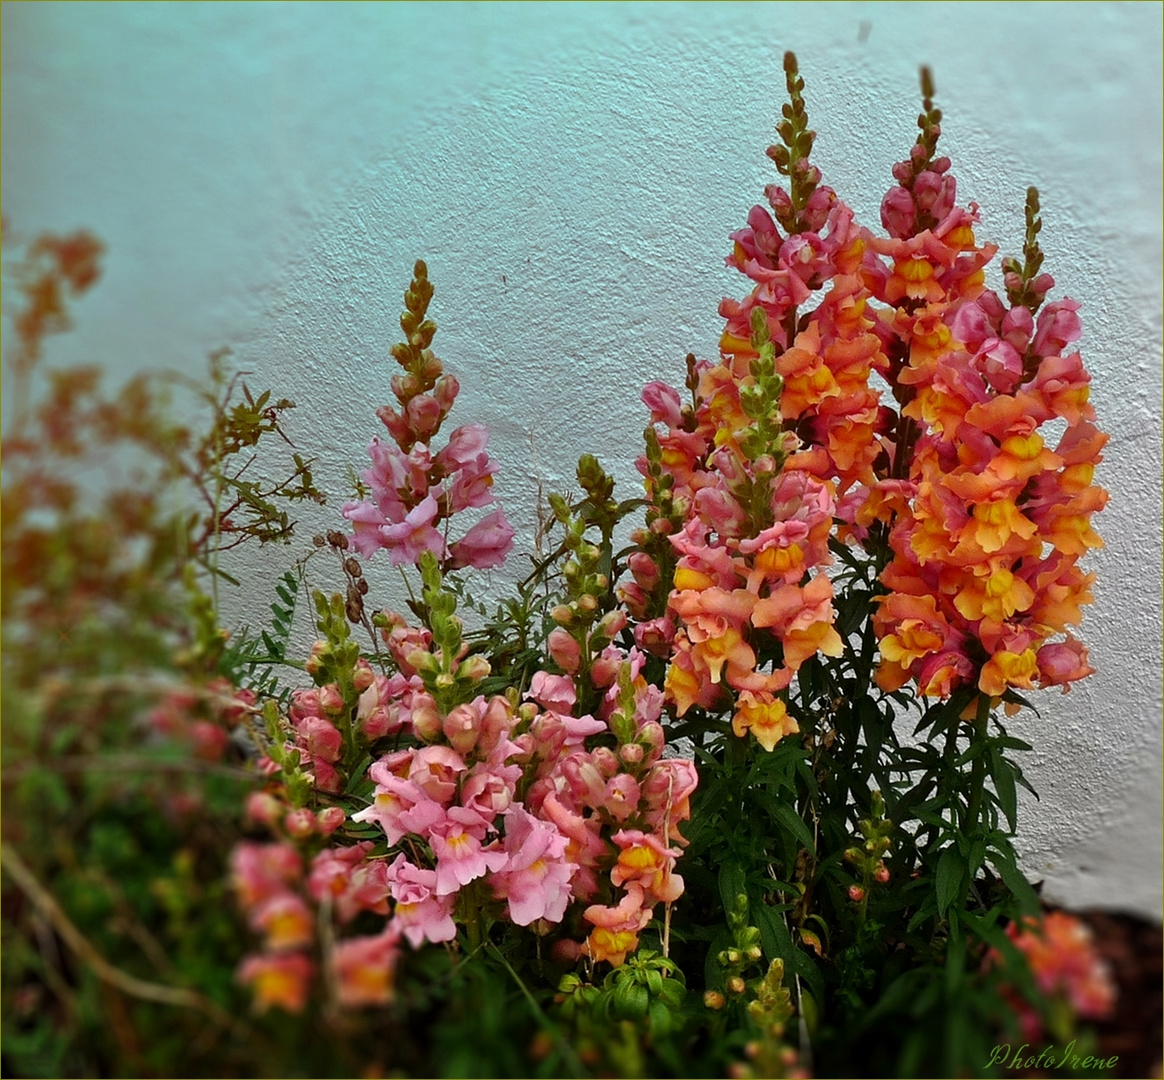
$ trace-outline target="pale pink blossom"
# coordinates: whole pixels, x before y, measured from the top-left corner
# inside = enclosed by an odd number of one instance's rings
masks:
[[[569,714],[576,700],[576,692],[573,681],[568,675],[556,675],[539,670],[532,677],[529,690],[525,693],[526,698],[537,701],[542,707],[554,712]]]
[[[286,885],[299,879],[303,872],[302,860],[295,848],[286,843],[262,844],[244,841],[235,846],[230,859],[232,884],[245,908],[250,907],[271,896],[284,891]]]
[[[457,428],[450,434],[448,444],[436,456],[434,460],[446,473],[452,473],[457,469],[476,462],[480,455],[484,453],[489,442],[490,434],[488,426],[482,423],[471,423]]]
[[[490,880],[496,896],[507,900],[511,920],[518,926],[527,926],[540,918],[556,924],[562,920],[571,897],[570,881],[578,866],[564,859],[568,840],[550,824],[534,817],[517,804],[505,814],[505,850],[508,855],[508,862],[503,870],[493,873]]]
[[[315,760],[321,760],[329,764],[336,762],[342,754],[342,736],[338,729],[326,718],[315,716],[306,716],[296,725],[297,743]]]
[[[442,896],[457,892],[463,886],[491,871],[503,870],[508,861],[508,853],[498,848],[485,849],[482,845],[485,827],[479,815],[472,811],[455,806],[449,809],[444,820],[434,825],[429,833],[429,841],[437,860],[436,873],[437,895]]]
[[[514,532],[500,507],[474,525],[462,539],[451,545],[450,552],[455,568],[471,566],[479,569],[497,567],[503,563],[513,544]]]
[[[454,895],[440,896],[436,895],[436,871],[415,866],[400,853],[388,868],[387,876],[395,903],[392,924],[407,937],[413,948],[419,948],[424,941],[441,942],[453,940],[457,934],[452,915],[455,899]]]
[[[389,550],[390,559],[394,565],[417,564],[422,553],[426,551],[442,558],[446,550],[443,537],[433,524],[437,517],[438,505],[434,497],[430,494],[409,512],[401,523],[382,526],[379,531],[382,545]]]

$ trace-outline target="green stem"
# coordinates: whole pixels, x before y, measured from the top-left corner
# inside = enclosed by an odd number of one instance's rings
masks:
[[[489,942],[485,949],[500,961],[517,985],[529,1004],[532,1012],[544,1029],[551,1035],[571,1074],[576,1077],[585,1077],[589,1075],[585,1070],[579,1058],[556,1026],[544,1012],[524,982],[510,964],[501,950]]]
[[[973,760],[970,781],[970,795],[964,831],[970,833],[977,833],[984,788],[987,762],[984,749]],[[979,694],[971,746],[983,741],[986,737],[992,699],[987,694]]]

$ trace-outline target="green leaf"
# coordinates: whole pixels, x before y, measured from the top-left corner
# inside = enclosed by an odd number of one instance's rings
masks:
[[[991,749],[991,775],[998,798],[999,805],[1005,815],[1011,832],[1017,829],[1017,795],[1014,775],[1011,764],[998,750]]]
[[[770,810],[776,818],[803,846],[809,853],[815,855],[816,847],[812,834],[807,825],[792,806],[774,799],[771,802]]]
[[[1015,898],[1024,914],[1037,914],[1039,910],[1039,903],[1037,894],[1015,863],[1013,851],[1009,850],[1001,851],[996,850],[987,857],[997,870],[1000,876]]]
[[[935,888],[938,914],[944,917],[948,908],[961,891],[966,872],[965,860],[955,847],[947,847],[942,853],[938,863]]]
[[[737,910],[738,896],[747,894],[746,875],[743,865],[733,860],[723,862],[718,878],[720,895],[724,906],[725,913],[731,913]]]

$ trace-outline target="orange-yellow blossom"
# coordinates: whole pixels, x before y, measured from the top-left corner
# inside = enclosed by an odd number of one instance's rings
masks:
[[[796,720],[788,715],[785,701],[764,692],[755,694],[746,690],[740,694],[732,724],[734,734],[743,738],[749,729],[766,751],[771,752],[784,737],[800,731]]]
[[[972,623],[986,618],[999,623],[1008,619],[1017,612],[1028,610],[1035,599],[1035,593],[1025,581],[1014,576],[1010,570],[1004,567],[987,564],[982,567],[982,574],[969,579],[953,601],[960,614]]]
[[[978,682],[979,690],[993,697],[1001,696],[1010,686],[1026,689],[1032,688],[1034,678],[1038,673],[1036,650],[1032,648],[1019,653],[1004,651],[996,653],[982,668]]]

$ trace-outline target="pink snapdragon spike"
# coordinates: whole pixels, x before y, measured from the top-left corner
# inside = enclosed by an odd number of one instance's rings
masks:
[[[434,453],[430,448],[458,394],[459,385],[429,348],[437,326],[425,317],[432,292],[424,262],[417,262],[400,321],[408,340],[393,347],[392,354],[406,374],[393,377],[392,388],[401,411],[383,405],[377,412],[395,445],[373,439],[368,449],[373,466],[360,475],[371,491],[371,499],[344,503],[343,515],[353,523],[352,546],[367,559],[383,548],[394,565],[416,565],[425,551],[434,554],[447,567],[493,568],[501,565],[511,549],[515,532],[499,507],[480,520],[458,539],[448,542],[451,519],[466,510],[488,506],[494,501],[492,486],[497,466],[486,450],[490,433],[484,424],[467,424],[453,431],[446,446]]]

